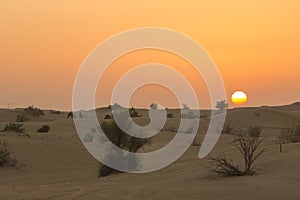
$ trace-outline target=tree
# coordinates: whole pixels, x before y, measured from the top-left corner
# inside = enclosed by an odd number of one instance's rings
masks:
[[[219,110],[224,111],[222,110],[227,109],[228,105],[228,103],[226,103],[226,100],[222,100],[222,101],[217,102],[216,108]]]
[[[156,103],[152,103],[150,106],[150,109],[158,109],[158,105]]]

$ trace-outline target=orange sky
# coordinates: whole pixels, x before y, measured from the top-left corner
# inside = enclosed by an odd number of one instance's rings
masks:
[[[45,108],[70,109],[73,84],[77,72],[83,60],[96,45],[107,38],[122,31],[134,28],[153,26],[174,29],[191,37],[204,46],[216,63],[223,77],[228,97],[236,90],[244,90],[249,95],[249,100],[246,106],[287,104],[300,100],[300,28],[299,24],[300,16],[300,2],[296,0],[279,1],[275,0],[233,1],[187,1],[160,0],[142,1],[138,0],[118,1],[33,1],[1,0],[0,5],[0,92],[0,107],[5,107],[4,103],[11,102],[14,107],[21,106],[34,105]],[[159,56],[153,52],[150,56],[144,52],[145,63],[156,58],[162,62],[167,62],[163,54]],[[120,59],[119,65],[129,65],[137,63],[134,59]],[[143,104],[140,100],[146,94],[141,91],[136,94],[137,104]],[[97,102],[104,105],[108,104],[107,99],[97,96]],[[161,91],[161,98],[166,100],[170,95]],[[187,74],[193,72],[189,70]]]

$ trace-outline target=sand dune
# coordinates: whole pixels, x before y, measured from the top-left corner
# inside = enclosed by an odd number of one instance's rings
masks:
[[[47,112],[46,115],[24,123],[27,133],[30,137],[17,135],[13,133],[1,133],[0,139],[8,142],[10,149],[14,151],[17,158],[21,164],[19,169],[4,167],[0,168],[0,199],[129,199],[238,199],[273,199],[287,199],[294,200],[299,199],[300,173],[300,144],[284,144],[284,153],[279,153],[279,148],[276,142],[281,127],[290,122],[300,119],[300,104],[295,104],[288,106],[276,107],[242,108],[229,110],[226,121],[238,130],[251,124],[260,124],[264,127],[263,134],[264,140],[263,145],[267,153],[257,161],[258,174],[251,177],[234,177],[230,178],[218,177],[212,177],[204,166],[208,159],[201,160],[197,157],[200,146],[192,146],[180,159],[166,168],[155,172],[144,174],[131,174],[121,173],[102,178],[97,177],[99,164],[86,150],[76,134],[73,121],[66,119],[66,112],[59,115],[54,115]],[[175,117],[167,121],[166,129],[152,139],[150,144],[146,144],[140,151],[147,151],[160,148],[175,136],[168,128],[178,127],[178,111],[169,111],[175,113]],[[227,151],[232,161],[241,162],[239,154],[232,145],[233,136],[229,134],[223,134],[210,155],[214,156]],[[14,110],[0,109],[0,130],[4,127],[7,122],[15,120],[18,114],[22,114],[22,110]],[[198,137],[202,139],[208,124],[209,119],[201,119]],[[36,133],[37,128],[44,124],[48,124],[51,128],[50,133]],[[97,114],[102,121],[106,113],[110,112],[106,109],[98,109]],[[148,122],[147,117],[134,119],[141,124]],[[143,116],[147,116],[146,111],[142,111]]]

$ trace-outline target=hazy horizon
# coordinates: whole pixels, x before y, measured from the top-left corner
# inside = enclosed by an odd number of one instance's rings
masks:
[[[73,85],[79,68],[83,61],[93,48],[111,36],[130,29],[151,26],[172,29],[190,36],[205,48],[217,65],[222,76],[227,94],[227,102],[234,107],[230,100],[231,94],[238,89],[246,92],[248,96],[248,102],[243,106],[285,105],[300,101],[299,75],[300,71],[300,30],[298,23],[300,16],[298,1],[290,0],[284,2],[264,1],[241,2],[237,1],[233,3],[204,1],[198,2],[193,1],[181,2],[155,0],[150,2],[133,1],[129,2],[108,2],[94,1],[94,3],[68,1],[40,2],[30,0],[25,2],[13,0],[0,2],[1,43],[0,54],[0,89],[1,93],[0,106],[4,108],[10,103],[12,107],[25,107],[32,104],[39,107],[66,110],[71,110]],[[111,65],[106,77],[100,81],[99,90],[96,97],[97,107],[110,104],[110,93],[115,83],[122,74],[134,66],[145,63],[154,62],[166,64],[178,70],[190,81],[198,95],[200,106],[209,107],[209,96],[205,85],[200,75],[193,70],[191,65],[181,58],[165,52],[148,50],[133,52],[119,58]],[[147,107],[152,102],[166,104],[170,107],[178,105],[171,93],[165,89],[154,86],[146,86],[134,94],[131,104],[140,107]]]

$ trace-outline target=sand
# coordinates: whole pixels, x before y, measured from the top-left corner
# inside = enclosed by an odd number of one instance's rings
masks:
[[[264,139],[263,146],[267,151],[257,162],[257,175],[244,177],[224,177],[212,176],[205,166],[207,159],[201,159],[197,157],[200,147],[192,146],[179,160],[167,167],[158,171],[144,174],[133,174],[121,173],[98,179],[99,162],[91,156],[83,146],[76,133],[73,121],[66,119],[67,112],[56,116],[47,112],[46,115],[24,123],[28,136],[19,136],[13,133],[0,133],[0,139],[8,142],[9,147],[14,153],[19,162],[18,170],[13,167],[0,167],[0,199],[31,199],[138,199],[215,199],[242,200],[253,199],[291,199],[295,200],[300,198],[300,143],[285,144],[283,153],[279,153],[279,146],[276,139],[280,133],[280,128],[295,120],[300,120],[300,103],[287,106],[232,109],[228,111],[226,122],[232,124],[237,131],[252,124],[261,124],[264,128],[262,134]],[[233,136],[229,134],[222,134],[221,138],[209,156],[217,156],[224,152],[235,162],[241,162],[241,157],[232,144]],[[165,144],[174,137],[174,133],[166,130],[152,139],[150,144],[146,144],[140,151],[147,151],[156,149]],[[0,109],[0,130],[4,127],[7,122],[15,120],[17,115],[23,112],[22,109]],[[166,128],[178,127],[178,111],[173,111],[175,116],[167,122]],[[198,137],[202,139],[209,120],[201,118],[201,126]],[[47,123],[51,128],[50,133],[36,133],[36,129]],[[96,112],[101,120],[108,110],[106,109],[100,109]],[[143,117],[135,120],[142,124],[147,122],[147,118]]]

